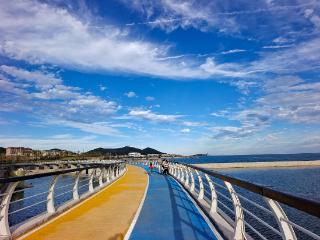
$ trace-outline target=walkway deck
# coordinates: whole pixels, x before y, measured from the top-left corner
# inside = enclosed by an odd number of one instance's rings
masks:
[[[66,239],[70,240],[74,239],[78,240],[85,239],[111,239],[123,239],[132,221],[141,201],[146,188],[148,179],[143,169],[132,166],[128,166],[128,170],[126,174],[117,181],[94,196],[86,200],[81,204],[73,208],[69,211],[57,218],[32,232],[31,234],[23,236],[21,239],[35,240],[49,240]]]
[[[192,239],[200,240],[205,239],[219,239],[217,231],[213,229],[213,226],[209,226],[192,201],[177,182],[172,177],[163,175],[156,173],[152,173],[149,179],[149,186],[145,201],[136,224],[130,237],[130,240],[137,240],[150,239],[154,240],[167,239],[183,240]]]

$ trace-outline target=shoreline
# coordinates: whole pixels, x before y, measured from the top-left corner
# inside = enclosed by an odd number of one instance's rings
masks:
[[[210,169],[232,169],[246,168],[250,169],[259,168],[276,168],[297,167],[320,167],[320,160],[314,160],[312,161],[285,161],[265,162],[244,162],[224,163],[210,163],[194,164],[190,164],[192,165],[203,168]]]

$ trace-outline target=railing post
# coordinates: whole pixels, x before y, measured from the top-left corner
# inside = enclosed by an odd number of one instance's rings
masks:
[[[105,168],[100,168],[99,182],[99,186],[102,187],[103,185],[103,169]]]
[[[235,214],[235,223],[236,225],[234,229],[234,239],[237,240],[243,240],[245,236],[245,227],[244,216],[240,201],[231,183],[224,181],[225,184],[231,196],[233,202]]]
[[[187,187],[188,189],[189,185],[189,176],[187,167],[184,167],[185,175],[186,176],[185,183],[185,187]]]
[[[80,176],[81,171],[79,171],[76,176],[73,188],[73,200],[79,200],[80,197],[79,196],[78,188]]]
[[[89,177],[89,191],[90,193],[94,192],[93,181],[95,173],[95,170],[92,169],[92,171]]]
[[[190,191],[193,192],[194,192],[195,186],[194,176],[192,172],[192,168],[191,170],[188,166],[188,169],[190,174],[191,180]]]
[[[180,165],[181,177],[180,179],[183,184],[184,184],[185,181],[184,168],[185,167],[181,166]]]
[[[211,202],[210,213],[217,213],[217,193],[216,193],[214,185],[210,177],[206,174],[205,175],[205,176],[209,184],[209,185],[211,192]]]
[[[177,173],[176,169],[176,165],[174,164],[172,164],[172,173],[175,178]]]
[[[176,168],[177,166],[177,174],[176,178],[179,179],[180,179],[180,175],[181,177],[180,172],[180,168],[177,164]]]
[[[106,181],[108,184],[111,180],[110,179],[110,171],[111,167],[109,166],[106,170]]]
[[[60,175],[55,175],[53,178],[52,182],[49,189],[47,197],[47,212],[49,213],[53,213],[57,210],[55,210],[54,201],[54,189]]]
[[[9,183],[4,193],[3,192],[4,195],[1,202],[0,211],[0,236],[10,239],[11,235],[8,218],[9,215],[8,215],[10,203],[12,195],[14,192],[16,187],[19,183],[19,181],[17,182]]]
[[[119,166],[116,166],[116,173],[115,177],[118,178],[119,176]]]
[[[198,171],[196,170],[195,170],[198,177],[199,185],[199,189],[198,200],[202,200],[204,197],[204,188],[202,178]]]
[[[297,238],[293,229],[291,225],[290,225],[282,219],[287,220],[289,220],[288,219],[284,211],[278,202],[273,200],[266,197],[264,197],[264,199],[272,211],[275,218],[276,218],[280,231],[281,229],[282,238],[286,240],[296,240]]]

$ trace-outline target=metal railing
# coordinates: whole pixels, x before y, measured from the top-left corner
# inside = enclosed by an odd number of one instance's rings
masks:
[[[0,184],[3,190],[0,194],[0,239],[11,239],[11,237],[16,237],[33,228],[43,222],[62,212],[110,184],[124,174],[126,170],[126,165],[123,161],[113,162],[100,162],[85,162],[86,166],[77,168],[60,170],[18,177],[4,178],[0,179]],[[16,188],[26,180],[48,177],[52,177],[51,183],[41,186],[48,189],[16,200],[11,199],[13,195],[27,190],[26,188],[20,189]],[[45,204],[46,208],[45,212],[37,216],[32,217],[32,219],[28,219],[18,226],[10,226],[9,221],[10,216],[21,213],[36,206]],[[61,176],[73,174],[74,178],[73,182],[60,186],[56,186]],[[72,195],[71,200],[58,207],[54,200],[60,197],[66,196],[67,194]],[[9,208],[13,205],[22,202],[29,202],[30,204],[13,210]],[[89,189],[86,191],[82,190],[85,186]],[[80,190],[85,193],[82,195],[80,194]],[[83,160],[80,164],[84,164]],[[42,199],[38,200],[40,196]],[[57,194],[59,190],[61,192]]]
[[[283,204],[316,217],[320,228],[320,203],[318,202],[296,196],[252,183],[222,174],[217,172],[186,164],[171,162],[169,165],[169,172],[174,178],[180,182],[218,228],[223,229],[222,234],[228,239],[234,239],[238,240],[249,239],[255,238],[268,239],[266,232],[258,229],[252,223],[257,226],[260,224],[265,229],[271,231],[274,237],[268,238],[270,239],[281,238],[279,239],[293,240],[297,239],[296,230],[304,234],[303,240],[307,238],[320,240],[319,235],[288,219],[283,207],[279,204]],[[247,192],[256,194],[263,199],[261,203],[251,200],[249,196],[245,196],[238,192]],[[261,214],[257,214],[258,210],[254,211],[247,206],[252,206],[259,210],[263,214],[273,218],[273,224],[260,217]],[[226,225],[230,226],[233,231],[228,233]],[[218,216],[222,217],[223,221],[216,221]],[[245,216],[254,220],[249,223]],[[236,192],[235,187],[239,189]],[[230,216],[234,217],[233,221]]]

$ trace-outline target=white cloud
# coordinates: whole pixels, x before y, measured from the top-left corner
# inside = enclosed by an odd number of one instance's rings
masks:
[[[59,121],[54,121],[48,122],[48,124],[61,125],[73,128],[80,129],[81,131],[95,134],[99,135],[112,136],[116,136],[120,137],[120,136],[124,137],[120,133],[116,128],[110,126],[110,123],[106,122],[90,122],[90,123],[71,121],[61,121],[57,120]]]
[[[11,93],[16,94],[22,96],[26,96],[28,95],[27,91],[16,86],[17,85],[5,79],[2,79],[0,75],[0,91],[3,92]]]
[[[215,58],[208,57],[206,60],[206,62],[204,64],[200,65],[200,69],[201,69],[205,72],[210,75],[218,75],[230,77],[242,77],[246,75],[247,75],[247,73],[242,71],[244,70],[242,68],[240,65],[231,63],[217,64],[214,59]]]
[[[305,82],[300,78],[293,76],[286,76],[278,78],[267,80],[264,86],[265,95],[260,97],[256,100],[258,107],[268,113],[274,118],[284,119],[292,122],[315,123],[320,123],[320,82]]]
[[[285,48],[289,48],[295,46],[292,44],[288,44],[286,45],[275,45],[263,46],[264,49],[278,49]]]
[[[100,85],[100,89],[101,91],[105,91],[107,88],[107,87]]]
[[[0,53],[14,59],[25,60],[31,63],[47,63],[72,68],[99,71],[125,72],[174,78],[208,78],[211,74],[199,68],[198,60],[189,60],[189,65],[185,66],[178,63],[172,65],[172,59],[167,59],[170,61],[157,60],[162,58],[171,57],[168,53],[170,46],[155,44],[146,41],[134,40],[121,30],[111,26],[105,25],[92,27],[89,20],[85,21],[63,9],[33,0],[18,0],[14,2],[8,1],[4,2],[0,9]],[[50,85],[51,80],[55,79],[53,75],[49,82],[45,82]],[[221,72],[217,74],[223,74],[222,70]]]
[[[132,110],[129,112],[129,116],[131,116],[137,118],[148,120],[156,122],[173,122],[177,120],[177,119],[181,117],[181,115],[166,115],[153,113],[151,110],[147,110],[137,109],[136,110]]]
[[[21,80],[29,82],[34,84],[35,87],[42,89],[48,89],[54,86],[62,83],[62,80],[51,73],[44,73],[40,71],[36,70],[37,71],[30,71],[15,67],[11,66],[3,65],[0,66],[0,71],[1,71],[13,77],[18,80]]]
[[[231,113],[227,110],[219,110],[221,111],[214,112],[210,114],[211,116],[220,117],[225,117],[229,115],[227,114]]]
[[[83,93],[81,88],[63,85],[62,79],[56,78],[53,73],[43,72],[39,70],[31,71],[19,68],[1,65],[0,71],[4,72],[8,76],[6,77],[0,75],[0,93],[4,93],[8,95],[0,102],[0,109],[3,111],[11,111],[26,110],[30,112],[33,116],[37,116],[42,119],[45,118],[57,118],[73,120],[80,119],[88,121],[92,121],[92,116],[95,115],[95,120],[100,119],[115,113],[120,107],[118,104],[112,101],[108,101],[91,93]]]
[[[70,134],[56,134],[58,135],[54,135],[49,138],[56,139],[69,139],[74,137]]]
[[[182,125],[189,127],[198,127],[205,126],[208,124],[204,122],[187,121],[185,121],[181,123],[184,124]]]
[[[319,69],[320,55],[320,38],[316,38],[294,45],[294,47],[284,49],[280,51],[275,52],[271,52],[262,54],[259,60],[253,62],[248,66],[247,71],[252,73],[256,72],[254,73],[261,72],[259,73],[268,72],[280,74],[290,74],[298,72],[309,71],[315,70]]]
[[[231,54],[235,53],[246,52],[246,50],[242,49],[232,49],[230,50],[229,50],[221,52],[223,54]]]
[[[284,37],[280,36],[280,37],[275,38],[272,42],[276,44],[282,44],[290,42],[290,40]]]
[[[191,130],[189,128],[185,128],[181,130],[181,133],[189,133]]]
[[[146,98],[145,96],[146,101],[154,101],[155,99],[155,98],[151,96],[147,96]]]
[[[307,9],[304,11],[304,15],[308,20],[309,18],[309,21],[313,23],[316,28],[320,29],[320,19],[319,15],[316,14],[314,10],[315,9]]]
[[[131,98],[138,97],[136,93],[132,91],[125,93],[124,95],[128,97],[129,98]]]

